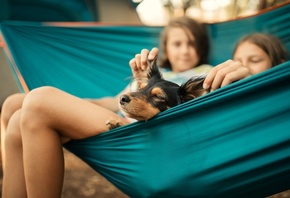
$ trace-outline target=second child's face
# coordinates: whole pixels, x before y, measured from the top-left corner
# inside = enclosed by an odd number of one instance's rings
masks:
[[[236,50],[233,59],[240,62],[246,67],[254,74],[256,74],[271,68],[272,66],[270,58],[261,48],[254,44],[250,42],[246,41],[246,42],[241,43]]]
[[[190,69],[196,66],[199,61],[199,57],[195,48],[195,38],[191,35],[191,39],[182,28],[175,27],[177,28],[172,28],[168,33],[167,43],[166,48],[167,55],[170,63],[171,63],[173,73],[174,72],[182,72]]]

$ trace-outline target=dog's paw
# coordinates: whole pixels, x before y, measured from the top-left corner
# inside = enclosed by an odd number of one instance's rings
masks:
[[[124,123],[122,121],[113,119],[111,119],[107,121],[106,124],[108,128],[108,130],[112,130],[113,129],[124,125]]]

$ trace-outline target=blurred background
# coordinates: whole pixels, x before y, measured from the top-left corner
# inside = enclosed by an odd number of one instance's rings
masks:
[[[166,24],[170,17],[186,15],[199,19],[206,22],[218,22],[237,18],[243,16],[251,15],[256,13],[260,10],[285,2],[285,0],[0,0],[0,20],[42,21],[85,21],[106,22],[141,23],[147,25],[162,25]]]
[[[208,23],[216,23],[226,21],[257,14],[282,3],[289,2],[289,0],[0,0],[0,23],[4,21],[63,22],[82,22],[112,24],[128,24],[152,26],[165,26],[171,17],[186,15],[195,19]],[[78,198],[87,197],[127,197],[84,163],[71,154],[65,151],[66,167],[66,173],[63,194],[63,198],[74,197]],[[5,98],[9,95],[20,91],[11,71],[3,48],[5,45],[0,33],[0,104],[1,106]],[[290,197],[289,191],[271,197]],[[2,181],[2,173],[0,170],[0,186]]]
[[[225,21],[241,17],[255,14],[259,11],[264,9],[278,4],[284,1],[279,0],[158,0],[160,1],[152,0],[134,0],[134,2],[138,4],[136,8],[139,17],[142,23],[149,25],[165,25],[171,17],[176,16],[181,16],[186,15],[193,18],[200,20],[207,23],[212,23]]]

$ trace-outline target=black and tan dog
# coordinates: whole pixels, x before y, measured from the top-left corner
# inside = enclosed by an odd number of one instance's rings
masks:
[[[135,119],[140,121],[143,120],[147,120],[153,117],[159,113],[180,104],[206,94],[209,91],[203,89],[202,85],[205,77],[195,77],[191,78],[186,82],[180,86],[172,82],[163,79],[161,74],[156,63],[156,58],[152,61],[147,61],[148,66],[144,72],[139,73],[135,79],[137,83],[138,87],[138,91],[132,92],[127,93],[120,96],[119,105],[121,112],[127,117]],[[115,120],[109,120],[107,123],[108,128],[111,129],[124,125],[123,123]]]

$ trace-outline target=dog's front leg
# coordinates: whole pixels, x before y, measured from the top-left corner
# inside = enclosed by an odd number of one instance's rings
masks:
[[[109,119],[106,123],[106,124],[108,128],[108,130],[112,130],[113,129],[124,125],[124,123],[122,121],[113,119]]]

